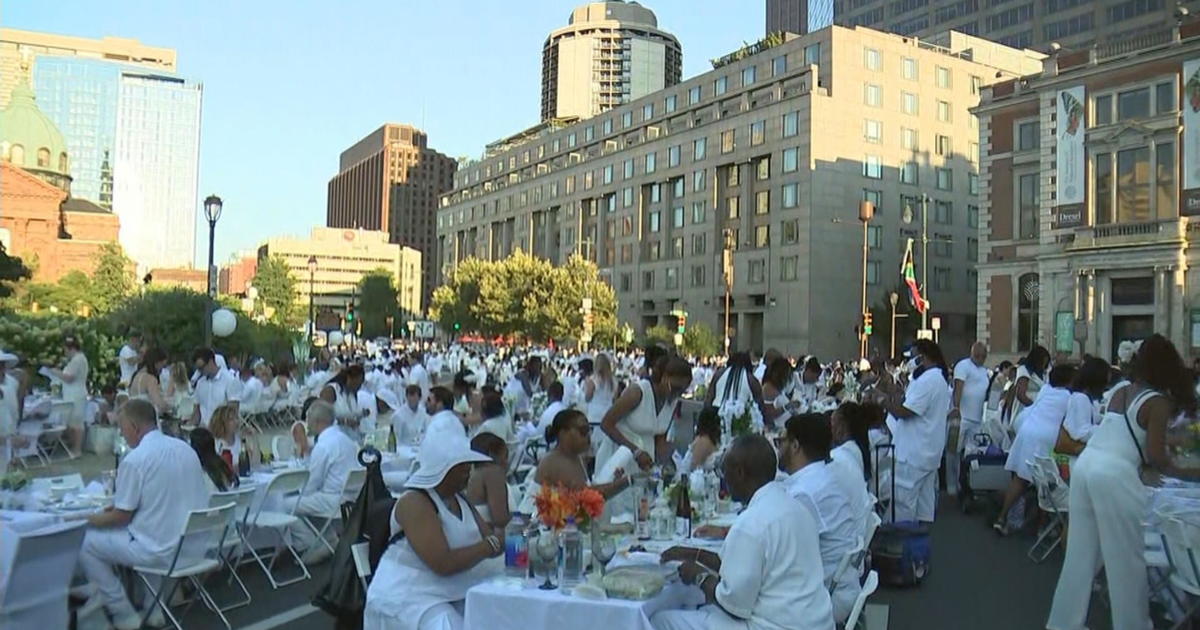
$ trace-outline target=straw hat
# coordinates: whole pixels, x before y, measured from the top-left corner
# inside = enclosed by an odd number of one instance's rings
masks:
[[[479,463],[492,461],[490,457],[472,450],[466,439],[448,434],[429,435],[421,445],[417,460],[418,466],[416,471],[410,476],[405,485],[409,488],[420,489],[431,489],[441,483],[445,476],[454,466],[465,463]]]

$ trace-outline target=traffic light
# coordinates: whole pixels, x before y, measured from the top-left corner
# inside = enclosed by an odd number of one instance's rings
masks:
[[[686,330],[687,320],[687,313],[684,311],[679,311],[677,314],[677,334],[684,334]]]
[[[346,306],[346,319],[347,323],[355,321],[355,306],[352,304]]]
[[[584,313],[583,322],[584,331],[589,334],[594,330],[594,315],[591,311]]]
[[[870,336],[873,331],[873,327],[872,323],[873,317],[872,313],[867,312],[863,314],[863,334],[866,336]]]
[[[456,332],[461,330],[461,325],[458,321],[453,324],[453,328]]]

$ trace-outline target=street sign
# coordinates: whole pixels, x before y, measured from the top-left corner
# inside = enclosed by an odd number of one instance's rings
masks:
[[[410,321],[411,329],[415,337],[423,339],[432,339],[436,333],[436,328],[434,322],[423,320],[419,320],[415,321]]]
[[[335,311],[326,308],[319,311],[316,315],[316,329],[327,332],[340,329],[341,325],[341,319]]]
[[[674,335],[674,345],[678,347],[683,345],[683,335],[678,333]]]
[[[932,329],[922,329],[917,331],[917,340],[924,339],[933,340],[934,337]]]

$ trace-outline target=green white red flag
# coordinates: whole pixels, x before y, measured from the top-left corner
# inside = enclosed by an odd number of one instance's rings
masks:
[[[904,280],[909,290],[909,296],[912,303],[919,313],[925,313],[929,307],[929,302],[921,294],[920,289],[915,276],[915,264],[913,250],[913,239],[907,239],[906,251],[903,258],[901,272]]]

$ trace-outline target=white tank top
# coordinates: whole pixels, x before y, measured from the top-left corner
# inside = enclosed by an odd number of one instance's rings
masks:
[[[613,403],[614,390],[610,385],[597,378],[592,377],[594,384],[594,392],[591,400],[586,403],[586,414],[590,424],[598,424],[602,421],[603,417]]]
[[[1138,414],[1146,401],[1162,394],[1154,390],[1143,390],[1127,406],[1127,412],[1110,411],[1106,408],[1100,425],[1089,439],[1080,459],[1101,455],[1116,459],[1136,468],[1141,466],[1146,452],[1146,430],[1138,423]]]

